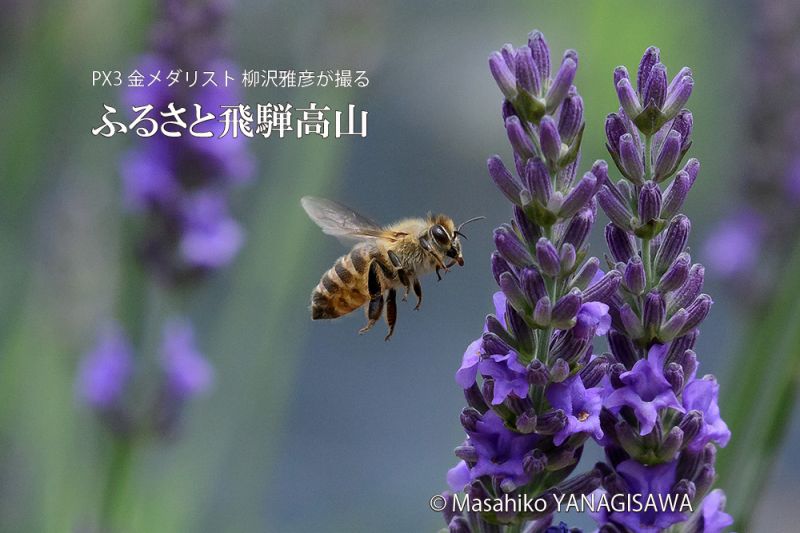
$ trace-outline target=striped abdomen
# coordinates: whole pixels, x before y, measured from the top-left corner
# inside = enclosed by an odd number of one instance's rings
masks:
[[[332,319],[346,314],[360,307],[369,301],[368,281],[368,268],[374,257],[381,255],[376,249],[365,247],[356,247],[348,254],[337,259],[333,267],[325,273],[311,294],[311,305],[312,319]]]

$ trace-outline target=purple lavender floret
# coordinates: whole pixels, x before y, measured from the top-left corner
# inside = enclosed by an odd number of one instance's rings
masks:
[[[173,283],[196,278],[230,263],[241,246],[243,234],[237,223],[229,216],[227,205],[231,190],[251,177],[254,169],[252,157],[245,150],[246,138],[219,137],[224,126],[220,120],[214,119],[200,123],[197,131],[209,137],[196,137],[185,133],[178,137],[168,137],[158,132],[152,137],[141,139],[122,162],[121,172],[123,179],[126,205],[133,211],[145,215],[147,223],[140,248],[140,255],[148,266],[164,280]],[[218,2],[165,1],[161,5],[160,18],[152,39],[153,51],[141,57],[136,68],[146,75],[161,72],[162,82],[150,86],[127,88],[126,101],[130,106],[153,105],[151,116],[156,117],[171,103],[186,110],[185,121],[191,124],[199,113],[219,116],[222,112],[221,106],[240,104],[236,83],[223,80],[226,72],[238,72],[237,67],[224,58],[222,43],[217,32],[226,9]],[[192,87],[183,82],[169,86],[165,77],[176,68],[203,73],[214,72],[217,78],[213,84],[200,80]],[[171,119],[159,118],[159,126]]]
[[[214,373],[210,364],[196,348],[194,331],[190,323],[184,320],[174,320],[165,324],[161,355],[161,362],[165,375],[166,385],[170,391],[170,395],[177,400],[183,401],[207,391],[213,383]]]
[[[133,370],[133,350],[127,337],[121,327],[116,324],[108,324],[100,333],[93,349],[83,357],[80,366],[76,385],[78,394],[82,401],[96,411],[107,411],[120,407],[126,388],[132,376]]]
[[[618,414],[624,406],[631,408],[639,423],[639,431],[642,436],[649,434],[653,430],[657,417],[666,409],[672,409],[681,413],[686,410],[680,405],[670,384],[664,376],[663,367],[666,347],[662,345],[655,345],[650,349],[647,359],[638,360],[631,371],[620,374],[619,379],[622,383],[621,387],[611,390],[607,395],[604,402],[605,407],[614,414]]]
[[[576,375],[561,383],[552,383],[548,387],[545,395],[552,406],[563,411],[567,418],[567,422],[563,429],[554,435],[553,441],[556,446],[560,445],[569,437],[575,434],[585,433],[591,435],[596,439],[601,439],[603,434],[600,424],[599,416],[603,401],[601,387],[586,388],[580,376]]]

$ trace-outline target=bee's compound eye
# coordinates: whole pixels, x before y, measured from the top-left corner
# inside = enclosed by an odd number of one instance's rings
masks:
[[[446,246],[450,244],[450,238],[445,229],[441,225],[437,224],[432,227],[430,231],[432,236],[439,245]]]

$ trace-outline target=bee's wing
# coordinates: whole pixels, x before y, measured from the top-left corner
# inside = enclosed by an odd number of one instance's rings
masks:
[[[337,202],[326,199],[306,196],[301,199],[301,204],[309,216],[326,234],[334,236],[340,239],[360,241],[374,239],[384,239],[393,241],[405,234],[385,230],[372,220]]]

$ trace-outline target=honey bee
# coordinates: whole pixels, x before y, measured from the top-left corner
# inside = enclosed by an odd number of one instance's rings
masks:
[[[459,237],[465,237],[460,231],[465,224],[485,217],[478,217],[468,220],[457,227],[451,218],[441,214],[420,218],[405,219],[384,228],[368,218],[335,201],[307,196],[301,199],[301,204],[309,216],[325,233],[355,244],[349,253],[339,258],[323,276],[311,295],[311,316],[313,320],[337,318],[366,305],[367,324],[358,331],[362,335],[372,328],[384,312],[388,330],[385,341],[393,335],[397,314],[397,290],[404,289],[403,302],[413,288],[417,300],[415,311],[420,308],[423,292],[418,278],[433,271],[441,281],[441,271],[448,272],[450,267],[464,264]]]

